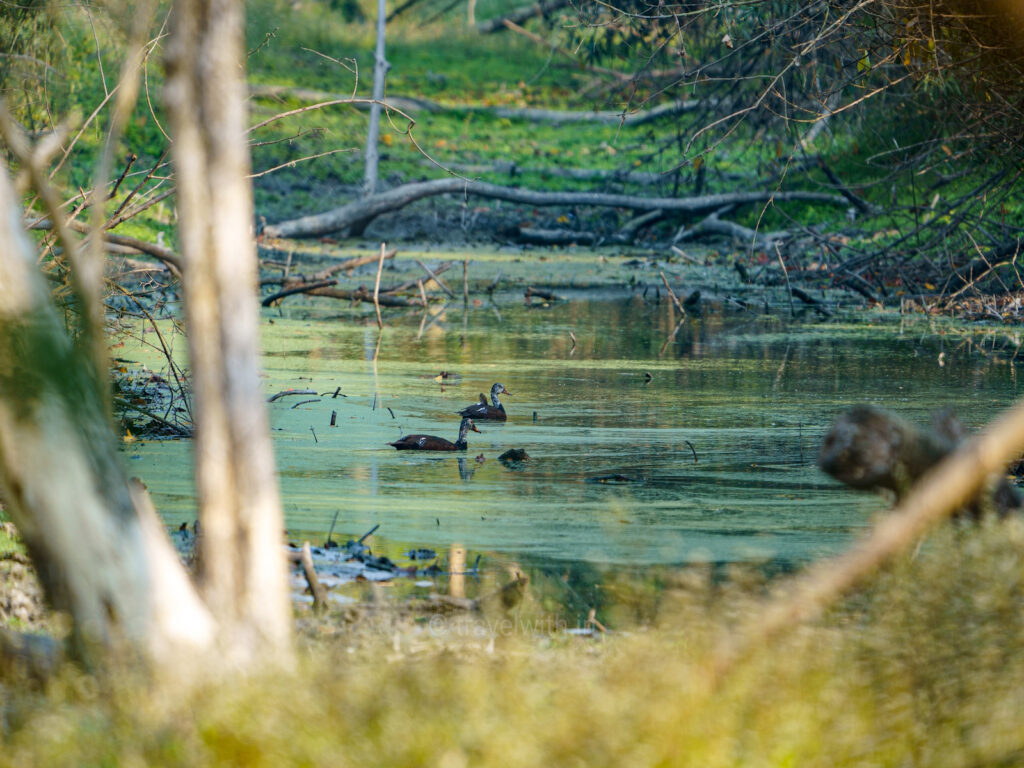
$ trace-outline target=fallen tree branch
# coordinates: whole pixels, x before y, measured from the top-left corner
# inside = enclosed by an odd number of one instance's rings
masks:
[[[392,294],[397,294],[418,287],[422,288],[422,279],[417,278],[405,282],[392,287],[382,289],[381,292],[383,295]],[[453,266],[454,262],[446,262],[436,267],[433,271],[434,275],[441,275]]]
[[[798,287],[792,286],[791,293],[802,302],[813,308],[825,317],[831,317],[832,313],[824,303],[813,297]]]
[[[416,258],[415,262],[450,298],[454,299],[455,295],[451,289],[441,280],[437,273],[431,270],[419,260]]]
[[[312,276],[311,280],[316,281],[326,280],[335,274],[341,271],[349,271],[353,270],[357,267],[376,262],[382,259],[385,260],[392,259],[398,253],[398,249],[392,249],[385,252],[383,257],[377,254],[353,258],[324,269],[316,273]]]
[[[486,20],[477,24],[476,29],[480,34],[489,34],[506,30],[505,22],[509,21],[515,24],[521,24],[525,21],[535,16],[545,16],[553,11],[557,10],[570,4],[570,0],[543,0],[533,5],[518,9],[504,16]]]
[[[675,242],[679,242],[698,238],[703,235],[722,235],[743,243],[745,247],[750,247],[767,250],[775,243],[792,237],[790,232],[784,231],[762,233],[734,222],[729,221],[719,218],[724,211],[719,210],[712,213],[693,227],[685,230],[674,238]]]
[[[417,112],[438,113],[442,112],[484,114],[506,119],[550,123],[557,125],[568,123],[595,123],[611,125],[641,126],[657,120],[701,109],[722,107],[724,103],[717,99],[686,99],[667,102],[645,110],[556,110],[526,107],[520,108],[486,105],[472,105],[468,104],[446,105],[423,98],[396,96],[389,96],[386,103],[390,107],[412,114]],[[350,102],[351,96],[347,95],[310,89],[270,85],[252,85],[249,92],[255,97],[270,98],[288,98],[311,103],[350,103],[354,108],[368,110],[373,105],[368,101]]]
[[[333,288],[329,287],[312,289],[308,292],[313,295],[345,300],[373,303],[373,294],[364,287],[360,286],[353,290]],[[386,295],[381,294],[378,298],[380,306],[397,307],[418,307],[423,305],[417,300],[404,298],[400,296]]]
[[[116,396],[112,398],[112,402],[127,410],[132,410],[161,424],[171,429],[176,433],[185,437],[192,437],[193,433],[192,429],[170,421],[140,406],[133,404],[127,399]]]
[[[16,632],[0,627],[0,679],[21,680],[27,677],[39,683],[44,683],[52,677],[62,662],[64,656],[62,646],[49,635]]]
[[[701,214],[732,205],[800,200],[842,206],[847,206],[847,199],[839,195],[800,191],[778,192],[742,192],[714,194],[682,198],[646,197],[590,192],[544,192],[479,182],[468,182],[458,177],[406,184],[381,193],[363,198],[326,212],[310,215],[268,226],[264,230],[265,237],[312,237],[343,230],[426,197],[448,193],[459,193],[535,206],[584,205],[648,211],[658,209],[680,213]]]
[[[177,277],[181,277],[182,262],[179,256],[171,250],[163,246],[133,237],[105,231],[103,235],[105,242],[119,246],[133,249],[138,252],[152,256],[167,265],[170,271]],[[86,223],[71,219],[67,224],[69,228],[80,233],[87,234],[92,231]],[[50,230],[52,226],[52,221],[48,218],[33,222],[30,228],[36,230]]]
[[[261,305],[264,307],[269,307],[275,302],[288,296],[301,293],[310,293],[323,288],[337,284],[337,280],[333,279],[319,281],[298,283],[274,293],[262,300]]]

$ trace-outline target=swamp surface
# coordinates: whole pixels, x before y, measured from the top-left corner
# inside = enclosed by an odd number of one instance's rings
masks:
[[[968,329],[929,319],[853,310],[823,319],[811,310],[793,320],[786,302],[752,302],[747,310],[730,301],[703,301],[699,316],[680,317],[658,284],[656,264],[624,288],[618,278],[588,280],[586,264],[604,265],[604,257],[572,261],[574,281],[552,274],[566,300],[526,303],[514,276],[519,258],[471,267],[476,280],[468,307],[458,299],[423,311],[390,310],[380,334],[368,308],[300,297],[264,314],[265,390],[314,389],[319,395],[282,397],[269,405],[287,526],[292,540],[323,542],[337,512],[334,539],[356,538],[379,523],[372,549],[406,566],[410,549],[433,548],[444,567],[451,550],[464,550],[469,565],[481,554],[481,568],[515,568],[581,585],[614,571],[647,572],[688,563],[756,563],[783,570],[841,551],[889,500],[844,489],[816,468],[821,437],[841,408],[864,401],[891,409],[923,425],[935,409],[952,407],[969,429],[983,424],[1017,397],[1016,342],[997,327]],[[195,518],[189,441],[138,441],[126,446],[131,471],[144,479],[170,528]],[[413,432],[456,438],[458,411],[498,382],[506,385],[507,423],[480,421],[465,454],[397,452],[386,443]],[[716,297],[710,274],[690,270],[686,283]],[[499,267],[512,276],[490,299],[481,290]],[[503,464],[498,457],[509,448],[525,449],[528,461]]]

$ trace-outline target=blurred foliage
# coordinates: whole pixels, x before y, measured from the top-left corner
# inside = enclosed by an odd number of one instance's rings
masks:
[[[306,654],[294,673],[269,669],[262,678],[225,687],[213,679],[182,699],[128,674],[100,687],[92,677],[68,669],[41,694],[29,686],[0,689],[6,726],[0,737],[2,765],[474,765],[485,766],[588,765],[908,765],[953,766],[1018,764],[1024,751],[1024,535],[1019,519],[974,528],[947,526],[929,538],[916,555],[903,556],[864,589],[815,623],[797,628],[716,687],[709,683],[706,663],[723,636],[740,631],[764,595],[779,587],[756,570],[734,569],[725,581],[698,567],[667,576],[656,603],[642,596],[651,590],[639,580],[626,598],[648,616],[597,639],[528,630],[528,615],[478,616],[475,631],[452,614],[414,615],[379,607],[345,608],[320,621],[304,616]]]

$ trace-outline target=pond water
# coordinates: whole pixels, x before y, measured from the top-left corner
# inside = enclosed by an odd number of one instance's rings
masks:
[[[1015,350],[1003,338],[954,334],[921,320],[910,326],[869,313],[823,323],[722,308],[676,324],[667,303],[654,304],[637,296],[576,300],[529,308],[520,300],[463,309],[461,302],[427,323],[419,314],[391,317],[380,338],[375,324],[329,306],[265,315],[266,392],[309,387],[326,397],[284,397],[269,406],[288,528],[321,540],[338,512],[337,537],[354,537],[376,525],[392,549],[468,547],[470,563],[477,552],[533,563],[633,566],[768,561],[796,564],[841,551],[886,501],[840,487],[815,468],[815,457],[823,433],[843,406],[864,401],[885,406],[923,424],[936,407],[953,406],[969,427],[982,424],[1017,397]],[[139,442],[128,447],[132,471],[144,478],[168,524],[194,519],[188,441]],[[472,403],[497,380],[507,386],[508,423],[480,422],[464,455],[397,452],[385,444],[409,432],[456,438],[458,409]],[[497,457],[508,448],[524,448],[530,459],[518,466],[505,466]],[[436,380],[440,371],[458,373],[459,379]],[[622,475],[616,482],[595,482],[607,475]]]

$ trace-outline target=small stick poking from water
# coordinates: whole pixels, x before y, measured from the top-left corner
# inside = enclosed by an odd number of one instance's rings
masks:
[[[426,272],[429,277],[433,279],[436,284],[451,298],[454,299],[455,295],[451,290],[441,279],[438,275],[427,267],[419,260],[415,260],[415,262],[422,270]]]
[[[319,402],[319,398],[315,398],[313,399],[309,399],[297,402],[291,408],[293,410],[301,405],[315,402]]]
[[[382,269],[386,251],[386,244],[382,241],[380,249],[380,257],[379,257],[374,290],[373,297],[378,327],[383,329],[383,325],[379,301],[379,292]]]
[[[463,293],[464,305],[468,307],[468,260],[463,260]]]
[[[335,527],[339,514],[340,510],[336,510],[330,527],[328,536],[325,543],[325,548],[330,548],[332,543],[332,538]]]
[[[574,333],[570,330],[569,335],[570,339],[572,343],[572,348],[574,349],[577,345],[577,340]]]
[[[380,525],[379,523],[375,525],[368,531],[359,538],[358,543],[361,544],[374,533],[379,529]]]
[[[486,290],[488,294],[493,294],[493,293],[497,287],[500,280],[503,274],[500,269],[494,279],[490,285]]]
[[[393,420],[394,419],[396,418],[394,414],[392,409],[390,407],[386,407],[389,412]]]
[[[693,454],[694,459],[694,463],[697,464],[698,460],[697,454],[694,447],[690,441],[684,439],[684,441],[690,448]]]
[[[310,425],[310,430],[314,438],[315,443],[319,444],[318,443],[318,439],[315,433],[314,427]]]
[[[671,288],[663,271],[658,271],[670,296],[674,304],[685,318],[687,314],[675,293]]]
[[[336,424],[337,412],[333,409],[332,412],[330,421],[330,425],[331,427],[335,427],[338,425]]]

